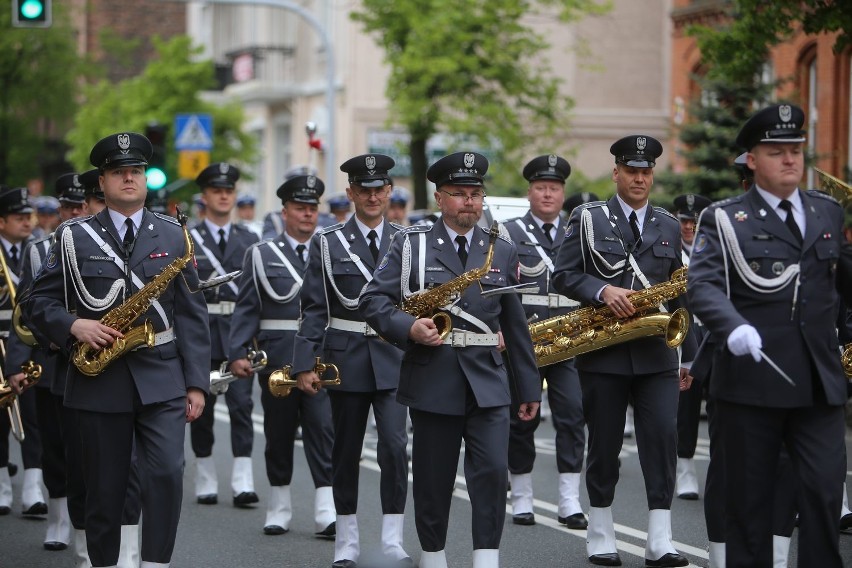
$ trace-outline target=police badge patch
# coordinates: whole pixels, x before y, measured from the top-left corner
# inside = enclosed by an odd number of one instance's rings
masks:
[[[51,251],[46,261],[45,266],[48,269],[52,269],[56,267],[57,263],[57,256],[55,252],[56,251]]]
[[[389,254],[386,253],[378,267],[378,270],[382,270],[388,265],[389,261]]]
[[[698,254],[702,252],[706,248],[707,242],[706,236],[702,233],[700,233],[696,236],[695,243],[693,250],[693,254]]]

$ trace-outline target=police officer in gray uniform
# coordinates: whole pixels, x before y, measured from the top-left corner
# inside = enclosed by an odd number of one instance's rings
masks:
[[[390,250],[361,298],[360,310],[386,340],[404,350],[398,400],[409,407],[414,428],[413,457],[415,519],[422,551],[420,568],[447,568],[445,548],[451,503],[462,439],[465,443],[465,472],[472,510],[473,568],[497,567],[505,512],[511,389],[520,403],[517,411],[522,420],[532,420],[538,411],[541,389],[523,307],[516,292],[518,256],[510,241],[496,237],[490,266],[485,266],[490,234],[477,226],[482,210],[487,158],[474,152],[459,152],[437,160],[427,171],[427,178],[436,185],[435,200],[443,215],[433,226],[415,226],[396,236]],[[458,292],[459,297],[440,309],[452,319],[452,331],[443,340],[433,319],[404,313],[396,306],[413,294],[451,282],[468,271],[485,267],[486,273]],[[501,331],[513,373],[509,373],[501,355]]]
[[[236,198],[236,183],[240,176],[239,168],[223,162],[209,165],[196,178],[205,205],[206,215],[191,231],[196,247],[195,254],[199,276],[204,279],[222,276],[241,268],[245,250],[259,240],[257,235],[243,226],[230,221]],[[254,490],[251,455],[254,435],[252,419],[252,381],[237,381],[228,388],[225,398],[229,410],[232,454],[234,458],[231,479],[234,506],[249,507],[260,500]],[[218,478],[212,453],[214,441],[214,408],[217,396],[209,393],[203,416],[190,425],[192,446],[196,459],[195,489],[197,502],[203,504],[215,504],[218,500]],[[238,291],[237,282],[231,281],[205,291],[211,336],[211,354],[210,371],[217,370],[230,354],[229,338],[231,317]]]
[[[282,201],[286,230],[275,239],[262,242],[249,248],[244,259],[238,297],[232,320],[230,336],[230,368],[235,376],[249,377],[253,374],[246,350],[255,348],[253,341],[268,355],[267,367],[258,376],[264,413],[265,452],[267,476],[271,487],[263,533],[273,535],[289,531],[292,514],[291,487],[295,433],[300,422],[303,428],[304,450],[316,491],[315,506],[315,530],[319,535],[329,537],[334,535],[335,512],[332,491],[331,451],[333,439],[330,405],[327,392],[323,391],[311,396],[295,389],[285,398],[277,398],[270,393],[268,382],[271,373],[289,363],[300,315],[299,293],[306,269],[310,242],[316,228],[319,198],[324,190],[323,182],[311,174],[292,178],[278,188],[277,195]]]
[[[334,429],[334,440],[332,456],[334,500],[337,514],[334,567],[351,568],[357,565],[360,554],[357,509],[359,463],[370,407],[375,414],[378,439],[377,456],[381,471],[380,492],[383,516],[382,529],[382,553],[403,566],[414,566],[402,545],[404,512],[408,483],[406,408],[396,401],[401,351],[380,338],[358,312],[358,299],[382,257],[388,249],[391,238],[400,228],[383,219],[391,189],[389,171],[395,164],[390,157],[379,154],[366,154],[349,159],[339,168],[349,176],[348,198],[355,204],[355,215],[345,223],[334,225],[319,232],[310,243],[310,259],[301,292],[302,322],[294,344],[292,375],[300,382],[299,388],[310,394],[315,392],[314,385],[319,379],[313,370],[316,356],[339,367],[342,385],[329,389]]]
[[[670,508],[673,496],[677,439],[676,422],[679,388],[690,382],[686,368],[679,368],[678,351],[667,347],[663,337],[651,336],[613,345],[575,357],[583,394],[583,404],[589,435],[586,481],[590,504],[587,551],[592,564],[614,566],[621,563],[616,547],[611,507],[619,474],[618,456],[623,442],[624,418],[629,397],[633,401],[639,454],[647,492],[649,519],[645,555],[646,566],[686,566],[689,562],[672,545]],[[677,220],[664,209],[650,206],[648,201],[656,158],[662,154],[662,144],[648,135],[631,135],[616,141],[609,150],[616,157],[612,177],[618,193],[606,202],[593,202],[573,210],[565,239],[559,250],[553,284],[558,292],[594,307],[608,306],[616,318],[625,319],[636,313],[629,296],[634,292],[670,280],[672,273],[682,266],[680,229]],[[688,334],[682,360],[691,361],[696,347]],[[686,303],[683,297],[667,302],[670,312]]]
[[[73,366],[68,371],[65,404],[77,409],[87,491],[85,526],[89,554],[93,567],[117,566],[121,523],[135,439],[142,482],[142,502],[146,521],[142,530],[141,568],[169,565],[182,503],[185,423],[199,417],[210,379],[206,366],[198,363],[209,359],[209,330],[202,296],[190,293],[189,286],[197,286],[198,277],[191,259],[177,276],[168,283],[143,316],[155,331],[151,347],[144,345],[119,355],[96,376],[86,376]],[[152,153],[151,141],[137,133],[118,133],[100,140],[92,150],[89,161],[100,169],[107,208],[99,214],[70,221],[63,226],[24,306],[27,321],[51,342],[66,350],[78,343],[87,345],[94,355],[112,344],[122,333],[97,321],[187,254],[185,233],[175,219],[150,213],[143,208],[146,192],[145,167]]]
[[[530,210],[522,217],[508,221],[505,226],[517,249],[520,263],[520,282],[538,285],[538,293],[524,293],[521,297],[528,321],[542,320],[566,313],[580,304],[553,291],[551,281],[555,259],[566,229],[566,222],[559,214],[563,205],[565,182],[571,171],[568,160],[553,154],[536,157],[525,165],[523,175],[529,182],[528,195]],[[585,435],[580,384],[573,359],[539,368],[541,381],[547,380],[547,394],[556,433],[556,453],[559,495],[558,521],[572,529],[586,529],[587,522],[579,502],[579,492],[585,445]],[[540,421],[539,414],[532,421],[523,421],[516,415],[520,401],[515,400],[510,415],[509,467],[514,524],[534,525],[532,471],[536,455],[534,435]]]
[[[838,298],[836,269],[841,247],[843,212],[838,203],[823,193],[798,189],[804,170],[805,112],[791,104],[775,104],[754,114],[741,129],[736,143],[748,151],[747,164],[754,172],[754,184],[747,193],[713,204],[702,213],[691,260],[688,293],[697,317],[706,325],[714,341],[710,388],[722,429],[725,458],[726,555],[728,567],[772,565],[773,482],[782,444],[790,454],[799,492],[799,566],[841,566],[838,531],[846,464],[843,407],[846,401],[846,383],[840,361],[837,331]]]

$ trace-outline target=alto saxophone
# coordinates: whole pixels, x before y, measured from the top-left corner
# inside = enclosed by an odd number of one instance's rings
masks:
[[[169,284],[186,266],[193,259],[194,249],[193,241],[186,228],[187,217],[178,210],[177,215],[184,234],[186,251],[184,255],[176,259],[164,268],[162,272],[118,306],[112,309],[100,319],[100,323],[121,332],[123,336],[104,349],[96,350],[87,343],[77,342],[74,348],[72,361],[79,371],[88,376],[97,376],[113,361],[139,346],[145,345],[152,347],[155,341],[155,334],[152,323],[147,319],[142,325],[131,327],[134,321],[147,312],[152,302],[164,292]]]
[[[643,337],[664,336],[669,348],[675,348],[683,342],[689,330],[689,316],[685,309],[679,308],[673,313],[659,312],[659,306],[662,302],[673,299],[685,293],[687,281],[687,267],[675,271],[670,280],[636,292],[629,297],[637,313],[627,319],[618,319],[607,306],[582,308],[564,315],[551,318],[529,325],[538,367],[563,361],[584,353]]]
[[[399,308],[403,311],[417,318],[430,317],[435,323],[441,339],[445,339],[452,331],[451,317],[445,312],[439,310],[453,301],[468,287],[486,275],[490,269],[493,258],[494,245],[499,233],[499,224],[494,221],[489,232],[489,246],[487,250],[485,262],[481,267],[470,270],[451,280],[434,288],[415,293],[403,300]]]

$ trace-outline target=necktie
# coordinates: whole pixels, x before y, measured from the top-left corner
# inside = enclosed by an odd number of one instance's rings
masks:
[[[16,268],[17,268],[18,262],[18,249],[16,245],[12,245],[10,249],[10,257],[12,265]]]
[[[629,220],[633,235],[634,239],[635,247],[633,248],[638,248],[641,243],[641,233],[638,222],[638,219],[635,211],[632,211],[629,217]]]
[[[369,230],[368,237],[370,241],[369,246],[370,251],[372,255],[374,262],[377,261],[379,252],[377,241],[378,236],[375,230]]]
[[[305,259],[304,255],[306,248],[307,247],[303,244],[298,244],[295,249],[296,252],[299,258],[304,265]]]
[[[555,226],[551,223],[545,223],[542,225],[542,229],[547,239],[550,244],[553,244],[553,238],[551,232],[554,227]]]
[[[220,252],[224,254],[227,242],[226,241],[224,228],[220,228],[218,231],[219,238],[218,245]]]
[[[799,227],[795,220],[792,210],[792,203],[787,200],[782,200],[779,205],[782,209],[786,211],[786,216],[785,223],[793,235],[801,245],[804,240]]]
[[[467,249],[467,241],[466,237],[462,235],[458,235],[454,240],[458,243],[458,247],[457,251],[463,267],[465,267],[468,256]]]
[[[126,228],[122,243],[125,251],[128,257],[132,249],[134,238],[134,228],[132,220],[128,217],[125,222]]]

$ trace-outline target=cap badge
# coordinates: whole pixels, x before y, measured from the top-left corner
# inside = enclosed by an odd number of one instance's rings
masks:
[[[548,165],[551,167],[555,167],[557,164],[557,156],[552,154],[548,156]]]
[[[792,109],[790,105],[779,105],[779,115],[780,119],[784,122],[789,122],[792,117]]]
[[[375,170],[376,166],[376,160],[375,156],[369,155],[371,156],[366,156],[365,161],[366,168],[369,170]]]
[[[130,138],[128,134],[118,134],[117,137],[117,141],[119,148],[123,153],[127,153],[130,147]]]
[[[78,179],[78,175],[76,174],[75,173],[72,179],[72,184],[73,186],[78,188],[82,186],[81,185]]]
[[[639,152],[643,152],[646,146],[646,138],[641,136],[636,138],[636,145],[637,149]]]
[[[219,172],[224,175],[228,173],[230,168],[229,164],[227,163],[220,163],[219,166]]]
[[[465,153],[463,158],[464,162],[464,166],[467,168],[472,168],[475,162],[475,157],[473,153]]]
[[[306,184],[307,188],[311,189],[315,188],[316,183],[316,179],[315,176],[307,176]]]
[[[741,222],[745,221],[748,217],[747,213],[743,211],[737,211],[734,216],[737,221]]]

